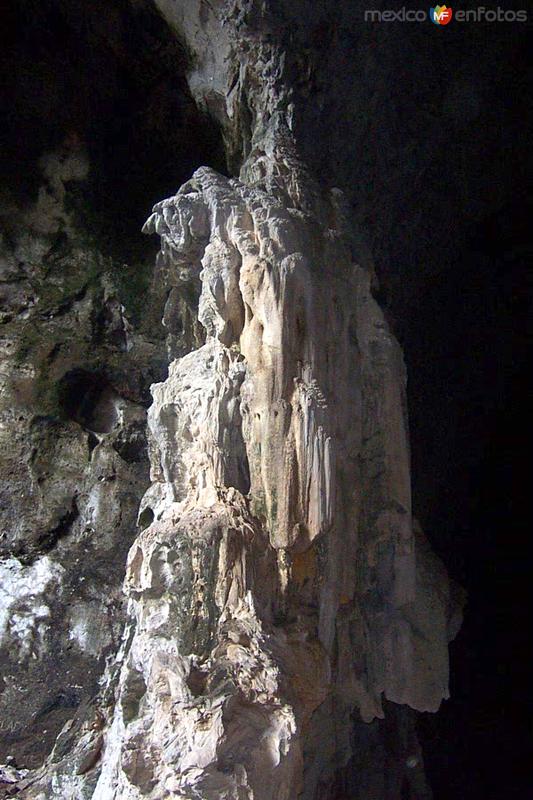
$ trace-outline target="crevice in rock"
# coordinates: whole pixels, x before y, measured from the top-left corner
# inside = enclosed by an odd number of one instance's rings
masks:
[[[141,422],[133,423],[126,428],[118,432],[112,444],[113,448],[125,462],[132,464],[147,463],[148,457],[147,451],[146,430],[146,426],[144,420]]]
[[[143,510],[139,516],[138,523],[141,530],[143,530],[151,525],[154,519],[154,511],[148,507]]]
[[[105,377],[99,373],[92,373],[82,369],[75,369],[68,372],[61,380],[58,387],[58,395],[59,403],[67,419],[74,420],[85,429],[93,433],[110,433],[118,422],[117,406],[120,401],[120,396],[113,389]]]
[[[71,508],[63,516],[54,528],[42,534],[37,541],[37,547],[41,553],[45,553],[53,549],[59,540],[68,534],[74,522],[79,516],[79,509],[75,498],[73,498]]]

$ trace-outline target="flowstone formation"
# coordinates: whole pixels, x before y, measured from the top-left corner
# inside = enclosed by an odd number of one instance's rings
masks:
[[[171,364],[168,380],[152,388],[154,402],[149,411],[152,483],[140,511],[154,519],[131,548],[125,584],[134,625],[120,676],[114,713],[94,798],[118,797],[279,798],[314,797],[335,773],[340,751],[349,752],[349,715],[356,707],[366,721],[382,714],[381,696],[416,709],[434,711],[447,694],[448,586],[421,542],[417,548],[412,526],[401,354],[369,289],[369,276],[353,262],[342,235],[342,216],[335,195],[312,215],[287,207],[268,192],[202,169],[172,198],[157,206],[145,229],[162,237],[162,254],[185,281],[201,278],[199,319],[206,331],[205,345]],[[324,708],[334,697],[335,720],[331,723],[332,740],[320,742]]]
[[[164,14],[197,54],[189,80],[194,97],[222,122],[229,156],[242,162],[239,178],[229,178],[203,166],[172,197],[157,204],[144,229],[162,239],[156,274],[167,289],[163,315],[170,360],[167,379],[152,385],[147,424],[150,482],[138,509],[139,532],[129,550],[123,589],[129,605],[119,651],[112,650],[96,696],[66,722],[44,767],[28,774],[4,773],[25,799],[186,800],[310,800],[430,798],[411,711],[436,711],[448,692],[448,642],[457,628],[457,607],[445,571],[412,518],[403,355],[372,293],[373,271],[359,263],[349,209],[340,191],[321,188],[301,160],[291,126],[298,95],[292,88],[283,52],[258,8],[158,3]],[[20,596],[29,578],[44,591],[61,584],[60,567],[41,556],[23,583],[12,577]],[[99,387],[91,421],[127,413],[108,385]],[[77,431],[84,412],[76,408],[73,425],[82,446],[94,446]],[[34,628],[48,615],[33,604]],[[115,440],[105,440],[102,458]]]
[[[141,502],[140,517],[148,523],[130,549],[125,582],[130,618],[115,681],[115,701],[99,739],[100,761],[88,778],[59,770],[52,782],[53,796],[107,798],[266,798],[327,797],[337,771],[351,757],[351,714],[356,708],[366,722],[383,715],[381,698],[434,712],[447,694],[447,647],[451,607],[446,576],[412,525],[402,355],[370,291],[370,276],[352,261],[338,192],[318,203],[315,214],[288,207],[270,192],[203,168],[172,198],[157,205],[145,228],[162,236],[161,260],[187,285],[201,281],[198,317],[205,331],[205,344],[171,363],[167,380],[152,387],[153,401],[148,416],[152,484]],[[407,771],[423,769],[413,740],[403,754]]]

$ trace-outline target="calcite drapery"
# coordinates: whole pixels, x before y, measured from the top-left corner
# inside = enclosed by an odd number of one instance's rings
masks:
[[[126,580],[133,626],[124,652],[112,724],[105,733],[102,771],[93,796],[99,800],[111,797],[279,798],[316,797],[318,783],[332,777],[335,765],[327,751],[312,753],[310,730],[320,722],[319,706],[334,697],[338,716],[332,723],[342,751],[349,752],[349,714],[357,707],[366,720],[382,715],[381,696],[423,710],[435,710],[447,692],[447,647],[450,604],[447,578],[412,527],[402,355],[370,291],[370,276],[350,259],[337,192],[322,202],[317,215],[287,207],[274,194],[201,168],[174,197],[157,205],[145,228],[162,236],[161,258],[186,281],[201,281],[199,316],[207,337],[203,346],[171,364],[167,381],[154,386],[150,414],[152,484],[141,505],[141,516],[152,520],[130,550]]]
[[[424,710],[435,710],[447,692],[447,639],[454,625],[448,579],[412,521],[402,354],[370,289],[373,279],[367,258],[361,266],[359,240],[340,192],[318,187],[300,160],[296,131],[302,101],[294,62],[289,64],[283,13],[256,2],[177,3],[157,0],[157,6],[193,52],[189,82],[194,98],[222,124],[230,167],[240,169],[239,181],[202,168],[173,197],[156,206],[145,230],[161,235],[160,272],[170,362],[168,379],[153,386],[153,404],[149,412],[151,483],[138,513],[141,530],[130,551],[125,582],[130,614],[118,657],[110,660],[94,710],[84,709],[67,722],[41,776],[30,776],[23,787],[28,798],[159,799],[168,797],[331,800],[339,773],[351,758],[364,763],[365,722],[383,715],[382,699]],[[399,779],[388,793],[359,781],[360,799],[401,797],[402,769],[416,770],[423,784],[419,751],[408,734],[398,748]]]

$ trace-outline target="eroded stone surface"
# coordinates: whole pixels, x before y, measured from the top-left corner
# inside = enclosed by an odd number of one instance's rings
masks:
[[[15,576],[3,599],[3,646],[40,669],[39,643],[50,636],[43,654],[80,652],[76,675],[109,655],[98,698],[86,697],[82,712],[59,713],[55,746],[43,769],[17,781],[26,798],[136,799],[328,800],[338,794],[339,773],[351,763],[361,770],[376,751],[383,764],[361,777],[357,792],[398,800],[407,770],[421,797],[429,797],[419,748],[407,708],[389,714],[391,703],[434,712],[448,692],[447,642],[457,627],[454,600],[445,572],[412,520],[404,366],[401,351],[373,295],[371,267],[359,263],[356,238],[342,193],[317,187],[301,159],[291,130],[295,99],[284,57],[261,4],[156,3],[197,55],[190,76],[191,91],[224,124],[228,153],[240,166],[240,179],[230,179],[203,167],[172,197],[157,204],[144,229],[162,239],[156,274],[163,290],[162,319],[167,334],[168,378],[151,386],[153,401],[147,415],[150,484],[138,509],[138,498],[148,482],[140,455],[146,424],[138,393],[161,350],[135,332],[109,280],[97,302],[87,292],[69,299],[67,319],[93,345],[96,307],[104,344],[114,352],[103,378],[89,379],[70,356],[56,366],[60,390],[83,386],[88,403],[64,405],[68,419],[53,422],[33,412],[33,393],[20,447],[36,441],[32,455],[18,455],[7,437],[4,450],[13,463],[12,492],[32,490],[28,513],[13,521],[4,569]],[[35,393],[35,360],[10,360],[6,421],[13,391]],[[403,742],[393,759],[394,785],[386,790],[384,775],[392,766],[378,721],[385,716]],[[118,582],[137,516],[140,530],[129,551],[124,589],[128,604],[126,628],[122,628]],[[32,307],[25,283],[9,283],[16,315]],[[61,187],[52,185],[52,218],[61,217]],[[51,555],[35,535],[42,528],[55,544]],[[48,244],[33,236],[38,264]],[[98,575],[80,590],[85,568]],[[59,707],[74,700],[55,692]],[[14,561],[17,541],[25,546]],[[102,623],[109,603],[110,623]]]
[[[451,607],[447,577],[412,524],[402,354],[371,294],[369,275],[353,262],[332,202],[329,208],[330,227],[321,227],[313,215],[285,207],[274,195],[203,168],[172,198],[156,206],[146,228],[160,233],[165,261],[201,277],[199,318],[205,329],[206,344],[171,364],[167,380],[152,387],[154,401],[148,413],[152,483],[141,505],[141,516],[150,521],[130,549],[125,586],[131,619],[116,685],[116,701],[104,733],[93,798],[271,798],[322,797],[338,768],[353,755],[350,715],[355,708],[366,722],[383,715],[382,697],[419,710],[436,710],[448,691],[447,647]],[[60,773],[55,777],[56,797],[81,790],[87,780]],[[330,751],[318,739],[329,704],[328,735],[336,743]]]
[[[66,200],[72,187],[85,179],[90,166],[83,146],[68,144],[41,158],[42,185],[34,202],[1,213],[5,231],[0,248],[2,307],[0,405],[0,571],[2,578],[0,592],[0,760],[10,757],[23,767],[36,767],[47,757],[62,726],[80,712],[98,691],[98,683],[108,656],[119,647],[124,621],[121,587],[126,555],[135,533],[138,502],[148,484],[145,398],[150,380],[160,375],[165,348],[163,339],[145,335],[123,304],[115,266],[79,229]]]

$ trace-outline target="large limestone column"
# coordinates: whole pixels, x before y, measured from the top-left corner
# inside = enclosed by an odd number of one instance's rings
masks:
[[[30,797],[86,797],[95,800],[194,800],[329,800],[339,771],[358,753],[354,727],[384,716],[383,699],[421,711],[435,711],[448,693],[448,640],[454,627],[447,576],[412,520],[404,364],[401,351],[371,293],[372,274],[358,262],[349,216],[340,192],[320,190],[301,161],[291,126],[295,96],[284,74],[282,50],[243,14],[228,15],[225,5],[157,3],[196,53],[190,88],[224,124],[228,150],[244,156],[239,179],[229,179],[203,167],[174,196],[156,205],[145,230],[162,238],[158,270],[171,274],[175,292],[199,292],[198,313],[204,344],[170,363],[168,379],[152,387],[153,403],[148,414],[152,482],[142,502],[139,518],[144,527],[130,550],[125,581],[129,618],[118,663],[110,665],[97,720],[82,731],[74,754],[55,769],[43,795],[36,787]],[[406,734],[399,758],[421,787],[423,774],[418,744]],[[402,775],[397,786],[365,796],[374,800],[400,797]]]
[[[202,169],[172,198],[157,205],[146,227],[162,236],[162,260],[185,281],[201,280],[199,318],[205,330],[205,345],[170,364],[168,380],[152,387],[154,401],[149,413],[152,483],[142,503],[141,518],[150,521],[130,550],[125,588],[132,625],[124,651],[114,710],[104,738],[101,774],[93,794],[95,800],[170,797],[283,799],[314,797],[350,751],[349,714],[356,708],[366,722],[383,715],[381,697],[422,710],[436,710],[447,689],[448,588],[446,577],[412,527],[402,355],[369,291],[369,275],[352,261],[344,239],[337,195],[322,200],[319,217],[288,207],[268,192]],[[325,708],[333,708],[321,747],[312,752]]]

